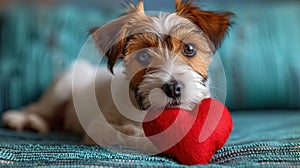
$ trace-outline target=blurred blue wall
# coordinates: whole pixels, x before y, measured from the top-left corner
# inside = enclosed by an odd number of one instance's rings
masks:
[[[204,9],[223,11],[227,10],[236,13],[235,22],[219,51],[225,70],[227,81],[227,94],[226,103],[231,109],[268,108],[299,108],[300,104],[300,48],[300,1],[267,0],[263,1],[213,0],[196,1]],[[78,0],[63,5],[45,6],[37,6],[26,4],[9,7],[1,7],[0,16],[0,112],[10,108],[15,108],[37,99],[41,93],[59,71],[60,72],[74,60],[88,36],[87,32],[89,28],[102,25],[119,16],[123,12],[120,8],[122,0],[116,0],[90,1]],[[174,11],[174,0],[145,0],[145,9],[152,11]]]

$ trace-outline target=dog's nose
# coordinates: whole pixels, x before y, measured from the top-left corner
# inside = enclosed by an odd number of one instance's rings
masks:
[[[171,81],[167,83],[162,86],[162,89],[167,96],[171,98],[177,98],[181,96],[181,94],[183,86],[180,82],[178,82],[175,80],[171,80]]]

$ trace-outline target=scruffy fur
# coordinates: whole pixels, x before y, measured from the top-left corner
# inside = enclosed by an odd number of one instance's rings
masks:
[[[134,116],[141,119],[148,109],[174,108],[178,107],[189,110],[202,100],[210,96],[208,74],[208,68],[211,61],[211,56],[219,46],[230,25],[229,17],[231,13],[219,13],[202,10],[189,1],[176,0],[176,11],[172,13],[162,13],[156,16],[148,16],[144,11],[143,1],[139,1],[135,6],[129,2],[125,14],[102,27],[91,29],[91,34],[99,51],[107,57],[109,71],[102,67],[96,77],[96,85],[93,89],[95,68],[87,63],[82,61],[77,62],[75,66],[60,76],[46,91],[40,100],[19,110],[11,110],[4,113],[3,118],[4,124],[11,128],[21,131],[28,127],[41,133],[46,133],[52,129],[60,129],[73,131],[84,135],[84,143],[88,144],[109,145],[125,145],[148,151],[156,150],[147,139],[141,140],[134,137],[143,137],[144,133],[141,127],[141,123],[125,117],[115,104],[111,90],[117,91],[122,89],[111,86],[112,74],[129,83],[129,102],[123,94],[118,97],[124,107],[132,103],[138,111]],[[87,94],[90,90],[94,91],[104,117],[98,117],[86,114],[87,126],[83,129],[77,117],[80,110],[77,106],[86,106],[88,111],[98,111],[93,107]],[[163,88],[170,80],[180,83],[180,94],[176,97],[166,96],[167,92]],[[193,56],[189,57],[182,52],[187,44],[192,44],[197,50]],[[114,68],[120,58],[123,62],[126,71]],[[74,106],[74,93],[84,98]],[[146,64],[140,62],[145,57],[139,57],[144,53],[151,58]],[[74,81],[73,74],[76,68],[81,70],[76,75],[81,81]],[[75,91],[72,93],[72,84]]]

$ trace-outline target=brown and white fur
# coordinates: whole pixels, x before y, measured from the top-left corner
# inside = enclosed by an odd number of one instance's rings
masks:
[[[210,96],[208,80],[208,68],[211,61],[211,56],[219,46],[230,25],[229,19],[232,13],[219,13],[208,11],[204,11],[193,5],[191,1],[185,2],[181,0],[176,0],[176,11],[172,13],[162,13],[156,16],[149,16],[144,11],[143,2],[139,1],[136,6],[130,3],[126,9],[127,13],[113,21],[101,27],[92,29],[91,34],[99,51],[108,58],[108,67],[111,72],[103,70],[97,74],[95,88],[93,88],[95,67],[80,61],[75,67],[80,69],[80,73],[76,74],[82,80],[72,81],[74,69],[62,74],[50,87],[38,101],[20,110],[13,110],[5,112],[3,116],[3,121],[5,125],[18,131],[28,128],[35,130],[41,133],[46,133],[53,128],[61,128],[81,133],[85,136],[84,143],[91,144],[96,143],[100,145],[125,145],[148,151],[154,150],[152,146],[148,141],[141,141],[134,138],[144,136],[141,123],[122,115],[116,106],[110,89],[119,90],[111,87],[112,73],[116,76],[125,75],[125,80],[129,80],[129,93],[130,101],[122,100],[125,96],[119,95],[123,105],[134,104],[137,110],[136,116],[143,116],[145,111],[153,108],[178,107],[190,110],[203,99]],[[96,110],[89,105],[90,101],[87,94],[91,88],[95,91],[98,103],[104,116],[99,118],[86,114],[85,118],[88,123],[84,130],[78,120],[74,104],[74,91],[72,95],[72,82],[79,83],[74,86],[73,90],[83,98],[80,104],[90,111]],[[113,68],[120,58],[124,62],[125,72]],[[118,131],[111,131],[112,128]]]

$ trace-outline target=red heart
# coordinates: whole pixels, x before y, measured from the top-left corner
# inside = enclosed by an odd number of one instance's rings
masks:
[[[145,117],[143,124],[143,128],[146,135],[162,153],[174,156],[177,160],[183,164],[191,165],[198,164],[207,164],[213,155],[218,149],[222,148],[230,134],[232,129],[232,118],[227,108],[223,104],[216,100],[211,98],[202,100],[201,104],[192,111],[187,111],[180,109],[167,109],[162,112],[148,112]]]

